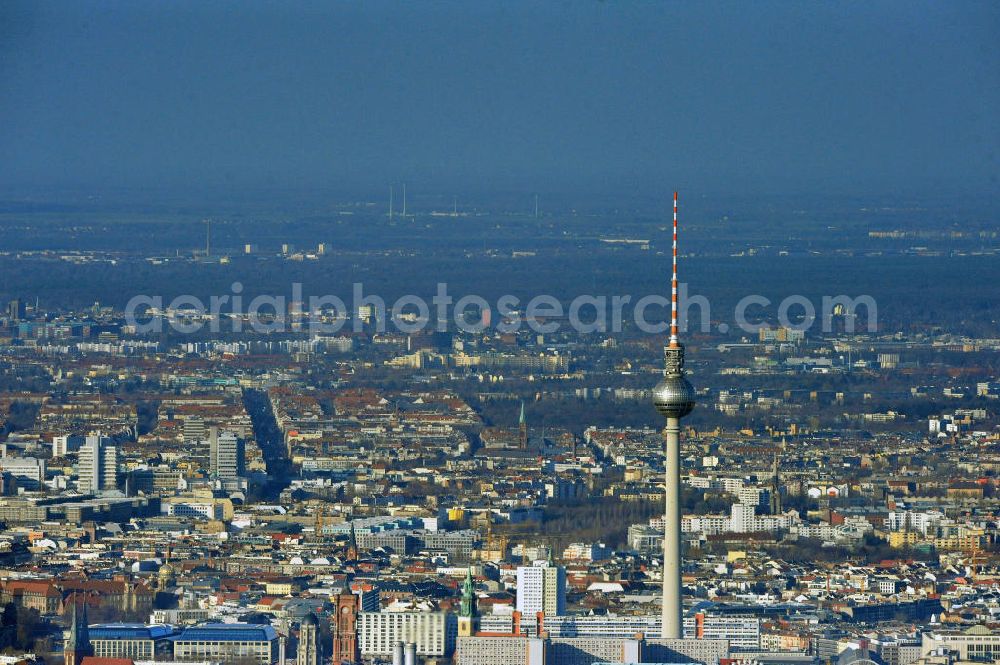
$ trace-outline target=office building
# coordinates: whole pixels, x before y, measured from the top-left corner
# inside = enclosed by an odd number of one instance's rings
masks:
[[[469,637],[459,637],[456,644],[455,664],[460,665],[593,665],[597,663],[662,663],[715,665],[730,656],[728,645],[726,640],[666,639],[649,639],[636,635],[625,638],[610,638],[595,636],[569,637],[539,637],[511,635],[480,635]]]
[[[109,623],[107,624],[96,624],[89,627],[90,640],[94,656],[102,658],[125,658],[133,660],[155,660],[158,654],[169,653],[170,638],[176,631],[169,625],[147,625],[139,623]]]
[[[994,662],[1000,658],[1000,634],[984,626],[974,626],[962,631],[927,631],[922,634],[921,656],[927,656],[943,651],[957,661]]]
[[[213,427],[210,431],[209,437],[210,451],[210,468],[212,477],[222,481],[238,479],[244,475],[244,466],[245,458],[243,442],[232,432],[219,432]]]
[[[274,628],[269,625],[234,623],[210,623],[184,629],[173,641],[174,648],[173,655],[175,660],[182,661],[202,660],[219,661],[227,663],[244,663],[251,661],[266,665],[274,663],[278,655],[278,637]]]
[[[79,452],[78,471],[78,489],[84,493],[96,493],[117,488],[118,449],[110,438],[99,435],[92,435],[87,437]]]
[[[45,460],[32,457],[15,458],[3,457],[0,461],[0,471],[7,475],[13,480],[17,487],[27,490],[37,490],[41,488],[44,482],[46,473],[46,464]]]

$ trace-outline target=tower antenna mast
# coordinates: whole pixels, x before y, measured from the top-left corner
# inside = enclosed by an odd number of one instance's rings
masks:
[[[671,293],[671,323],[669,344],[671,348],[679,348],[678,321],[678,206],[678,194],[675,190],[673,200],[673,228],[672,251],[672,270]]]

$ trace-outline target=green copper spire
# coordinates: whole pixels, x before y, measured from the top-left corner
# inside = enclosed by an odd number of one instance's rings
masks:
[[[471,571],[471,567],[468,567],[465,581],[463,585],[461,603],[459,616],[471,618],[475,616],[476,611],[475,602],[474,588]]]
[[[78,616],[78,599],[75,592],[70,598],[72,604],[72,609],[70,631],[64,647],[67,656],[65,660],[67,665],[79,665],[84,657],[93,655],[93,649],[90,640],[87,613],[86,596],[83,601],[81,616]]]

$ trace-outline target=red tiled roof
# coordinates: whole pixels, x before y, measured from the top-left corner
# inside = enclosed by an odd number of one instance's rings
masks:
[[[81,661],[81,665],[134,665],[134,661],[132,659],[122,658],[110,658],[87,656]]]

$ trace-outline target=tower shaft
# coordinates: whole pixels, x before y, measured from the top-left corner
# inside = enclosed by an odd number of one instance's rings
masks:
[[[679,417],[668,417],[664,432],[665,444],[665,506],[663,547],[664,551],[662,606],[663,638],[678,639],[682,637],[681,536],[680,467]]]

